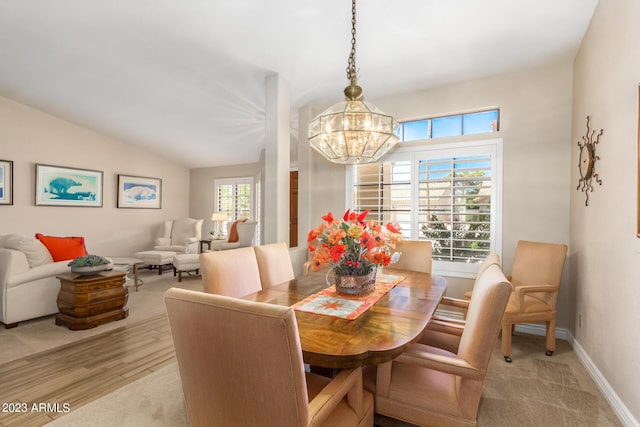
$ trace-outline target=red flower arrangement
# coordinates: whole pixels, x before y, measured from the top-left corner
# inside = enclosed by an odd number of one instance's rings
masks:
[[[334,273],[345,276],[350,275],[358,276],[368,274],[378,266],[386,266],[397,261],[401,253],[392,252],[397,242],[402,240],[401,230],[397,223],[387,223],[384,229],[378,222],[372,220],[364,221],[370,210],[360,213],[352,212],[348,209],[341,220],[336,220],[330,212],[322,217],[324,222],[310,231],[308,236],[309,250],[313,255],[311,269],[316,270],[325,264],[333,264]]]

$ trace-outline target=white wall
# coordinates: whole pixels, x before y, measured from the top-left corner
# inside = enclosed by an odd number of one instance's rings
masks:
[[[17,233],[32,236],[36,233],[58,236],[84,236],[88,252],[104,255],[132,255],[135,251],[151,249],[157,228],[164,219],[189,216],[189,170],[156,154],[143,151],[125,143],[102,135],[6,98],[0,96],[0,159],[13,160],[14,180],[14,204],[10,206],[0,206],[0,234]],[[35,206],[35,163],[91,169],[103,171],[103,208]],[[162,209],[116,209],[117,174],[162,178]]]
[[[499,107],[501,112],[501,131],[490,136],[504,139],[503,214],[503,265],[506,272],[510,271],[517,240],[530,240],[569,244],[569,193],[574,185],[570,180],[571,160],[571,121],[572,65],[567,63],[527,71],[503,75],[422,91],[371,100],[377,106],[401,121]],[[312,186],[313,204],[312,215],[316,215],[315,222],[320,223],[319,214],[331,209],[340,212],[344,210],[344,168],[331,164],[314,154]],[[568,268],[566,268],[558,305],[558,327],[566,328],[568,324]],[[459,297],[472,286],[472,280],[450,279],[447,294]],[[451,142],[449,137],[433,141]]]
[[[574,87],[571,176],[571,218],[570,273],[572,278],[570,327],[576,341],[584,350],[636,419],[640,421],[640,394],[637,389],[640,378],[640,342],[636,334],[640,318],[640,240],[636,237],[638,169],[638,85],[640,81],[640,3],[636,0],[600,0],[574,64]],[[585,207],[585,194],[576,190],[579,177],[577,141],[586,133],[585,117],[591,116],[592,129],[605,129],[595,152],[601,157],[594,165],[602,180],[602,186],[596,185],[589,198],[589,206]],[[577,327],[577,314],[583,315],[583,327]]]
[[[204,219],[203,230],[203,236],[207,236],[210,230],[215,230],[215,225],[210,221],[211,215],[214,211],[215,203],[215,179],[227,178],[254,177],[255,181],[263,180],[263,174],[264,154],[263,152],[260,162],[251,164],[191,169],[190,174],[190,212],[193,217]]]

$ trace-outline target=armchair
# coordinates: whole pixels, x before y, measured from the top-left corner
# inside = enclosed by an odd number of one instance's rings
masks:
[[[216,251],[232,249],[244,247],[248,247],[252,245],[255,237],[255,233],[257,222],[250,220],[238,220],[227,224],[227,241],[212,241],[210,247],[210,251]],[[233,231],[235,227],[236,232]]]
[[[475,426],[477,422],[477,413],[485,379],[491,356],[500,327],[501,321],[511,290],[511,286],[498,266],[493,265],[487,269],[478,282],[468,308],[467,320],[459,329],[459,334],[452,339],[459,342],[455,352],[423,344],[414,344],[394,360],[374,367],[368,367],[365,373],[365,388],[375,392],[375,412],[418,425],[449,426]]]
[[[427,273],[431,273],[432,269],[432,241],[403,240],[396,245],[396,251],[401,253],[399,260],[395,263],[390,265],[389,268],[395,268],[405,270],[417,271]]]
[[[361,368],[344,370],[333,379],[305,372],[297,326],[293,308],[244,300],[223,296],[172,288],[165,293],[165,302],[183,389],[189,426],[360,426],[373,426],[373,399],[370,393],[363,390]]]
[[[159,234],[155,241],[154,251],[170,251],[178,253],[198,253],[198,246],[201,239],[201,232],[203,221],[202,219],[182,218],[184,219],[169,220],[165,221],[160,228]]]
[[[511,336],[515,323],[546,322],[546,356],[552,356],[555,349],[556,306],[567,250],[567,245],[524,241],[519,241],[517,245],[512,269],[512,273],[510,277],[513,288],[502,322],[502,351],[506,361],[511,362]]]

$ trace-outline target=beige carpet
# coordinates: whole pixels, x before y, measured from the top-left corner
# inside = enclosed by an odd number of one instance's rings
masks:
[[[479,411],[478,426],[485,427],[515,426],[524,427],[555,426],[605,427],[622,426],[566,342],[560,341],[555,355],[549,358],[543,354],[544,338],[517,334],[514,338],[513,364],[507,364],[500,355],[499,344],[495,348]],[[75,410],[53,422],[49,426],[146,426],[187,426],[182,392],[176,364],[172,364],[113,393]],[[409,425],[383,416],[376,416],[376,425],[383,427],[399,427]]]
[[[558,341],[558,349],[553,357],[544,356],[544,337],[516,334],[513,338],[513,364],[504,362],[497,342],[479,410],[478,425],[487,427],[514,426],[583,426],[604,427],[621,425],[566,341]],[[121,388],[110,394],[77,409],[49,424],[53,426],[187,426],[182,391],[175,363]],[[128,306],[131,312],[128,318],[85,331],[72,331],[56,325],[52,316],[23,323],[17,328],[8,330],[0,329],[0,364],[142,320],[165,312],[162,296],[165,290],[173,286],[201,290],[201,280],[189,278],[180,283],[169,273],[159,276],[155,273],[142,272],[145,283],[138,292],[130,291]],[[397,427],[408,425],[391,419],[376,416],[376,425],[384,427]]]

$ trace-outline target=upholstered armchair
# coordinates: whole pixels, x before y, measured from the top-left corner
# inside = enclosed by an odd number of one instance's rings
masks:
[[[232,249],[251,246],[254,240],[257,223],[256,221],[241,219],[227,224],[227,240],[216,241],[212,241],[210,247],[210,251],[216,251]]]
[[[172,288],[165,293],[165,302],[183,389],[189,426],[259,426],[263,427],[300,426],[373,426],[373,397],[362,388],[361,368],[343,370],[333,379],[305,372],[298,330],[293,309],[289,307],[243,300],[222,296]]]
[[[431,273],[432,269],[432,241],[403,240],[396,245],[396,251],[402,253],[399,259],[396,263],[389,265],[389,268],[395,268],[405,270],[415,271],[427,273]]]
[[[261,284],[263,289],[269,288],[273,285],[285,282],[294,279],[295,276],[288,247],[285,242],[279,242],[265,245],[254,246],[254,249],[260,275]]]
[[[545,322],[546,326],[546,355],[552,356],[556,346],[555,336],[556,320],[556,306],[567,250],[567,245],[526,241],[519,241],[517,245],[510,278],[513,288],[504,316],[502,324],[502,351],[506,361],[511,363],[511,336],[515,324]]]
[[[198,253],[199,242],[201,239],[201,232],[203,221],[202,219],[184,218],[182,219],[168,220],[164,222],[160,228],[159,234],[155,241],[154,251],[172,251],[178,253]]]
[[[475,288],[473,297],[469,303],[467,319],[458,327],[453,327],[454,333],[450,341],[457,344],[450,350],[419,343],[414,344],[394,360],[374,367],[365,367],[364,387],[375,393],[375,412],[418,425],[441,426],[476,426],[477,412],[490,359],[500,328],[502,317],[512,288],[499,267],[493,265],[483,273]]]
[[[233,249],[225,251],[212,251],[199,254],[199,261],[203,284],[205,292],[210,293],[240,298],[244,296],[262,290],[261,280],[255,253],[253,247],[247,247]]]

